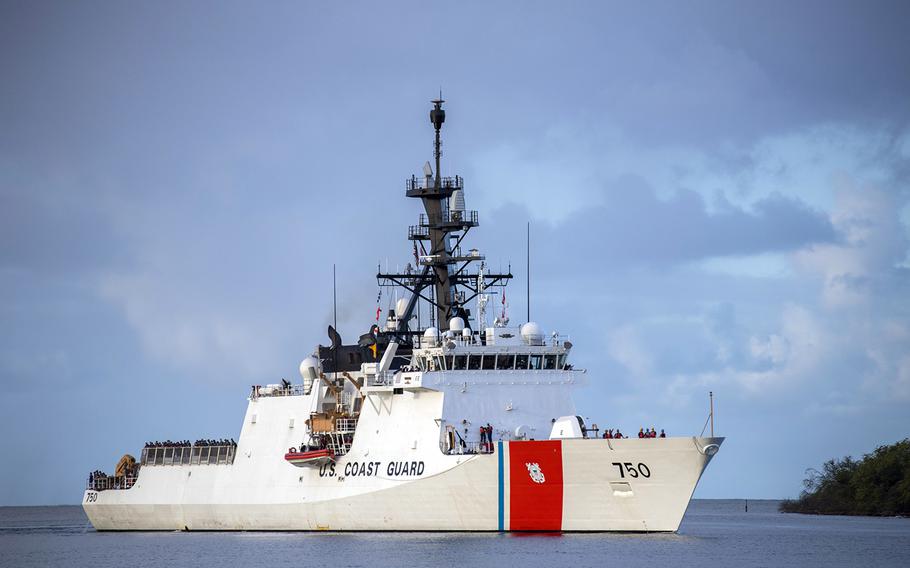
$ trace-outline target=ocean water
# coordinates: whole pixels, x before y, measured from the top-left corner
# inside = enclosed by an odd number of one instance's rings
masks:
[[[576,534],[352,533],[97,533],[91,528],[80,507],[0,507],[0,567],[64,566],[101,568],[194,566],[202,568],[249,567],[338,567],[353,566],[377,568],[439,566],[556,567],[703,567],[716,566],[755,567],[796,566],[858,567],[910,567],[910,519],[788,515],[777,513],[777,501],[749,501],[749,512],[745,512],[743,500],[693,500],[678,534]]]

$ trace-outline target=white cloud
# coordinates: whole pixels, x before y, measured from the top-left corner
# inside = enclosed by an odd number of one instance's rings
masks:
[[[772,334],[765,339],[761,339],[757,337],[750,338],[749,346],[752,356],[757,360],[762,361],[766,361],[774,365],[779,365],[785,362],[790,353],[789,342],[781,336],[776,334]]]
[[[627,325],[612,331],[609,335],[607,353],[637,377],[646,377],[653,372],[653,362],[636,329],[632,325]]]
[[[870,300],[876,281],[886,277],[905,258],[907,250],[906,228],[902,224],[897,214],[898,204],[895,197],[873,186],[860,186],[849,180],[843,179],[836,194],[835,206],[831,214],[831,221],[843,237],[844,242],[835,244],[822,244],[798,252],[793,258],[797,266],[822,278],[822,297],[829,308],[861,304]]]
[[[249,314],[248,306],[230,308],[220,304],[194,301],[184,288],[168,286],[158,278],[145,275],[106,275],[100,283],[100,294],[107,300],[122,310],[126,319],[137,334],[145,351],[155,359],[169,367],[191,371],[201,380],[217,381],[226,375],[260,378],[264,369],[273,369],[277,354],[274,346],[276,341],[262,321]]]

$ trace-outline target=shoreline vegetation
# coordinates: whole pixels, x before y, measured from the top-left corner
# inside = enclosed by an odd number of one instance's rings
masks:
[[[860,460],[856,460],[849,456],[839,459],[832,459],[824,463],[821,471],[811,468],[806,471],[807,477],[803,482],[804,488],[798,499],[782,501],[778,510],[787,513],[881,516],[910,516],[910,437],[890,445],[880,446]]]

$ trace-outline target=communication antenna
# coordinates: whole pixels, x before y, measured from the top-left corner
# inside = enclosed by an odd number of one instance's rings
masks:
[[[710,416],[711,436],[713,439],[714,435],[714,418],[713,395],[713,391],[709,391],[710,411]]]
[[[478,308],[477,324],[482,334],[486,328],[486,308],[489,298],[485,291],[486,285],[484,276],[485,262],[481,261],[477,277],[477,310]]]
[[[337,316],[337,300],[336,277],[336,266],[333,262],[333,319],[335,334],[338,335]],[[337,346],[333,350],[333,369],[337,377]]]
[[[438,99],[431,101],[435,106],[430,112],[430,118],[435,130],[435,134],[434,153],[436,169],[435,174],[435,184],[438,189],[440,186],[440,172],[441,144],[440,130],[445,120],[445,112],[440,105],[445,102],[442,98],[442,93],[440,88],[440,94]]]

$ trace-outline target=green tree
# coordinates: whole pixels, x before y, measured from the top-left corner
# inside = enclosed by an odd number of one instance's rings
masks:
[[[808,470],[799,499],[783,501],[780,508],[785,512],[825,514],[900,515],[910,515],[910,438],[891,445],[881,446],[858,462],[849,456],[839,460],[833,459],[826,462],[820,471],[813,468]]]

